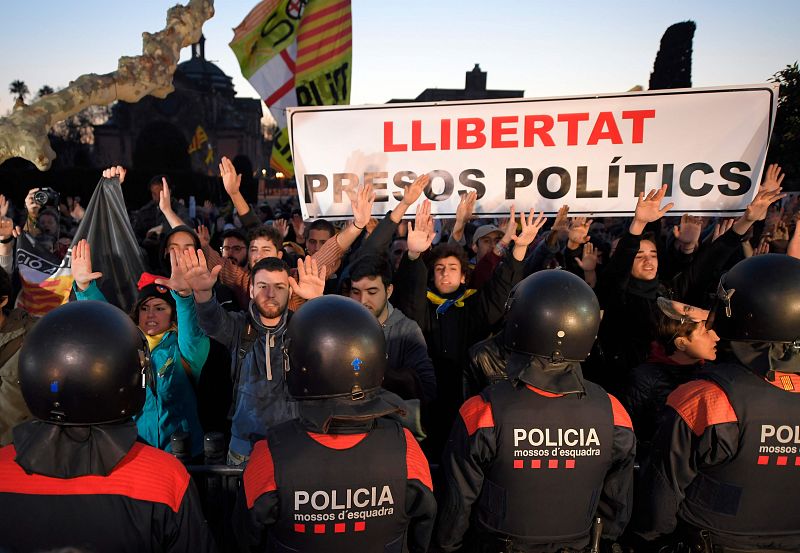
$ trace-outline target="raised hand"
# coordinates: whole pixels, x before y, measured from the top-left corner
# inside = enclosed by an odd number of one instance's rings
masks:
[[[297,264],[298,279],[289,276],[289,283],[293,293],[304,299],[309,300],[323,295],[325,286],[326,274],[326,267],[323,265],[319,267],[317,262],[312,256],[308,256],[304,259],[298,259]]]
[[[0,194],[0,218],[6,218],[10,203],[9,202],[4,195]]]
[[[674,203],[670,202],[663,207],[659,207],[666,194],[667,186],[665,183],[659,190],[652,190],[645,196],[643,192],[640,192],[635,210],[634,219],[636,221],[645,224],[656,221],[663,217],[665,213],[674,207]]]
[[[517,225],[515,213],[515,207],[513,203],[510,208],[510,216],[502,220],[500,228],[504,230],[504,235],[501,239],[501,243],[507,248],[517,235]]]
[[[79,241],[73,249],[72,253],[71,272],[77,288],[81,291],[85,291],[89,286],[91,282],[103,276],[101,272],[93,272],[92,267],[90,247],[86,239]]]
[[[789,240],[789,231],[787,226],[785,222],[781,220],[777,224],[774,230],[771,241]]]
[[[371,217],[372,208],[375,198],[375,194],[371,183],[363,186],[356,192],[349,190],[348,195],[351,201],[354,221],[355,226],[359,229],[364,229],[368,223]]]
[[[230,159],[226,157],[223,157],[219,165],[219,169],[223,182],[224,189],[229,196],[232,197],[240,193],[241,178],[241,174],[237,174],[234,166]]]
[[[586,243],[590,240],[589,234],[589,230],[594,220],[581,216],[570,218],[568,234],[568,248],[573,250]]]
[[[302,243],[304,240],[304,232],[305,228],[304,226],[304,222],[300,214],[293,214],[292,217],[291,222],[295,235],[295,239],[298,243]]]
[[[524,212],[520,215],[521,230],[514,239],[515,245],[515,250],[522,248],[526,249],[533,242],[542,226],[546,223],[547,219],[541,211],[537,218],[533,208],[526,219]]]
[[[285,239],[288,234],[289,230],[289,224],[288,220],[284,219],[279,219],[274,222],[273,225],[281,234],[282,238]]]
[[[126,169],[119,165],[117,166],[112,166],[107,169],[103,170],[102,175],[105,178],[110,179],[118,177],[121,185],[124,181],[126,176]]]
[[[407,238],[408,253],[410,258],[415,259],[423,252],[429,248],[435,235],[433,219],[431,215],[431,207],[430,200],[425,199],[418,208],[415,217],[415,222],[412,224],[409,220]]]
[[[595,271],[598,263],[598,256],[597,251],[591,242],[586,242],[583,246],[582,258],[574,258],[579,267],[585,272],[591,272]]]
[[[194,292],[199,301],[205,301],[210,298],[213,287],[216,283],[219,272],[222,270],[222,265],[217,265],[210,270],[208,269],[206,259],[201,248],[196,251],[189,249],[183,252],[183,260],[186,266],[186,270],[183,276],[187,284]],[[197,296],[200,294],[207,294],[207,298],[201,299]]]
[[[210,234],[209,230],[206,226],[201,224],[197,228],[196,230],[201,247],[205,248],[210,245]]]
[[[724,219],[719,222],[715,224],[714,230],[712,236],[712,242],[715,241],[732,227],[734,223],[734,219]]]
[[[155,281],[156,284],[167,287],[184,297],[188,297],[192,293],[192,289],[186,278],[187,273],[189,268],[184,255],[172,248],[169,252],[171,268],[170,279],[158,278]]]
[[[765,238],[760,241],[760,242],[757,248],[753,252],[753,256],[761,255],[769,253],[770,247],[769,241]]]
[[[756,221],[765,219],[768,211],[771,204],[785,197],[787,195],[781,192],[781,188],[773,189],[761,189],[748,206],[743,217],[747,222],[752,223]]]
[[[702,229],[702,218],[689,215],[690,214],[682,214],[679,225],[673,227],[673,234],[677,243],[676,245],[685,253],[691,253],[697,247]]]
[[[162,188],[159,194],[159,208],[163,214],[167,214],[173,211],[171,204],[171,192],[168,184],[166,178],[162,177]]]
[[[410,185],[403,187],[405,189],[401,203],[408,207],[412,206],[419,198],[431,179],[428,174],[419,175]]]
[[[769,165],[764,175],[761,185],[761,189],[774,190],[781,187],[782,182],[785,176],[781,170],[781,168],[778,164],[774,163]]]
[[[477,197],[477,191],[472,191],[464,195],[462,195],[456,211],[456,221],[458,225],[459,221],[463,226],[472,218]]]
[[[558,212],[552,226],[552,230],[554,233],[558,233],[562,235],[568,233],[569,227],[569,221],[568,216],[569,210],[569,206],[565,204],[559,208]]]

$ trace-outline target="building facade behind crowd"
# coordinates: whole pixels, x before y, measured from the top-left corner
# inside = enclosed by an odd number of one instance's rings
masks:
[[[454,220],[435,222],[422,192],[429,181],[424,174],[406,187],[402,201],[382,217],[372,218],[374,191],[367,185],[350,194],[353,218],[343,223],[305,222],[291,204],[249,205],[241,192],[241,176],[225,157],[219,167],[228,204],[202,206],[191,220],[182,199],[172,197],[168,176],[155,176],[148,186],[150,201],[113,232],[133,237],[147,271],[139,276],[114,271],[108,253],[79,238],[84,209],[77,200],[31,193],[16,207],[0,195],[0,444],[15,442],[14,428],[34,417],[23,400],[19,379],[19,352],[37,321],[16,307],[20,286],[14,242],[28,238],[55,260],[70,250],[74,301],[105,300],[99,287],[136,280],[138,293],[129,317],[146,339],[154,374],[140,412],[130,413],[139,441],[170,453],[175,435],[186,442],[188,458],[201,459],[204,431],[223,432],[229,465],[245,465],[279,429],[305,418],[287,380],[291,343],[312,342],[312,329],[287,339],[295,315],[318,296],[344,295],[361,304],[382,331],[387,359],[381,383],[403,403],[397,415],[433,464],[442,466],[443,486],[434,490],[442,508],[434,546],[453,551],[473,533],[488,552],[501,544],[521,551],[588,547],[596,534],[602,541],[694,543],[707,530],[722,547],[793,549],[800,527],[791,515],[748,526],[741,536],[718,517],[744,518],[776,501],[773,489],[792,489],[798,480],[790,472],[770,474],[756,504],[746,498],[754,477],[717,468],[728,461],[738,468],[739,448],[731,445],[719,458],[719,439],[732,443],[762,416],[769,400],[794,410],[795,360],[789,335],[744,336],[735,331],[719,332],[720,317],[738,321],[733,305],[750,283],[724,286],[724,276],[741,262],[800,259],[800,225],[794,224],[798,198],[782,193],[780,167],[769,166],[758,193],[740,217],[730,220],[688,216],[670,218],[665,187],[640,195],[632,219],[571,217],[565,205],[551,221],[532,212],[503,220],[474,219],[475,193],[463,195]],[[603,317],[582,354],[569,358],[518,348],[508,323],[510,299],[528,278],[553,273],[576,279],[597,301]],[[603,424],[595,430],[601,453],[586,466],[593,476],[571,480],[564,475],[583,474],[576,459],[510,458],[502,435],[536,446],[535,429],[564,433],[570,416],[584,446],[589,448],[587,413]],[[562,529],[545,537],[533,521],[514,519],[511,510],[530,506],[513,489],[547,494],[570,490],[575,498],[591,487],[589,507],[579,524],[566,510],[542,513],[542,525]],[[642,493],[634,500],[644,508],[631,524],[630,470],[634,449],[641,468]],[[778,454],[757,456],[755,467],[790,466],[795,458]],[[126,186],[124,168],[106,169],[102,186]],[[669,452],[678,447],[703,458],[677,468]],[[746,408],[739,400],[747,385],[766,402]],[[777,436],[786,420],[761,425],[764,443]],[[777,306],[794,305],[794,283],[781,287]],[[700,417],[706,396],[725,404]],[[748,383],[719,372],[742,373],[760,378]],[[681,474],[681,481],[663,487],[664,474]],[[538,415],[529,421],[523,415],[535,402]],[[767,289],[779,273],[759,280]],[[535,312],[535,299],[528,299],[528,315]],[[697,439],[712,449],[696,451]],[[761,539],[772,531],[783,537]],[[373,416],[370,428],[382,427]]]

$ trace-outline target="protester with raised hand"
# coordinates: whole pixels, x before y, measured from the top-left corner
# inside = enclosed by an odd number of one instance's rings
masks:
[[[532,252],[529,253],[525,261],[524,275],[527,276],[540,270],[562,264],[561,252],[564,247],[564,241],[568,238],[570,225],[568,216],[569,210],[569,206],[565,204],[560,207],[550,229],[539,242]]]
[[[298,260],[297,279],[290,276],[288,265],[277,257],[266,257],[258,261],[251,269],[249,294],[251,299],[248,309],[242,312],[227,312],[220,306],[213,293],[213,288],[222,269],[219,265],[209,268],[202,250],[185,252],[184,260],[188,269],[186,280],[194,293],[200,325],[209,336],[224,345],[231,352],[232,368],[231,379],[234,385],[232,436],[228,454],[228,464],[239,465],[248,459],[254,443],[264,437],[267,428],[297,417],[297,412],[287,393],[283,372],[283,338],[290,313],[288,307],[292,296],[297,295],[306,300],[322,295],[324,288],[326,269],[319,266],[313,257]]]
[[[372,205],[376,197],[372,185],[365,185],[350,196],[353,212],[353,222],[332,239],[326,241],[313,257],[318,265],[325,268],[327,275],[335,274],[345,253],[355,241],[364,229],[371,216]],[[234,290],[238,298],[246,298],[249,294],[251,279],[250,271],[222,258],[219,253],[208,247],[204,247],[202,251],[210,269],[218,265],[222,266],[219,276],[219,281]],[[238,190],[237,184],[241,177],[230,162],[225,163],[227,158],[223,158],[223,162],[220,166],[226,189],[230,194]],[[277,243],[274,255],[278,257],[282,256],[280,231],[271,227]],[[298,296],[294,296],[289,307],[293,310],[298,308],[304,301]],[[246,203],[242,198],[238,201],[237,208],[245,209]],[[270,231],[256,232],[264,235]],[[252,258],[248,266],[253,267]]]
[[[501,319],[505,311],[506,300],[511,289],[522,277],[523,260],[527,250],[546,220],[541,213],[537,218],[533,211],[526,217],[524,213],[520,217],[521,231],[512,235],[511,239],[514,243],[511,255],[507,255],[487,283],[479,290],[466,288],[467,264],[463,248],[455,244],[440,244],[428,255],[434,277],[429,288],[429,270],[420,256],[430,248],[434,235],[433,220],[430,213],[430,200],[425,200],[417,209],[414,225],[409,224],[407,254],[400,264],[395,280],[394,305],[419,324],[428,345],[428,352],[436,371],[438,398],[431,411],[436,417],[429,422],[430,440],[426,447],[436,458],[464,398],[463,371],[467,364],[467,350],[471,345],[488,336],[491,327]],[[511,223],[516,230],[515,212],[510,213]]]
[[[471,220],[477,198],[477,192],[473,191],[462,195],[456,210],[456,216],[453,228],[449,240],[462,245],[466,245],[464,233],[466,224]]]
[[[652,325],[656,297],[663,296],[702,307],[708,304],[708,292],[717,280],[726,262],[739,247],[742,239],[754,223],[764,217],[770,205],[784,196],[780,188],[760,190],[741,217],[734,222],[730,230],[706,247],[700,250],[686,269],[674,277],[663,282],[659,278],[659,262],[656,237],[644,233],[646,225],[660,220],[673,204],[662,205],[668,188],[665,184],[658,190],[651,190],[647,195],[640,193],[633,218],[627,233],[623,235],[596,288],[604,313],[599,335],[600,344],[604,354],[603,367],[594,365],[599,374],[589,375],[613,392],[620,392],[630,370],[647,359],[653,338]]]
[[[194,390],[209,352],[209,340],[199,326],[192,291],[185,278],[187,266],[178,250],[169,250],[172,270],[168,280],[144,272],[139,279],[139,296],[130,316],[143,333],[150,347],[153,372],[156,377],[153,388],[148,388],[144,409],[135,418],[140,437],[149,444],[160,449],[171,451],[170,438],[175,432],[184,431],[190,433],[192,457],[203,452],[203,433],[197,411],[197,402]],[[104,275],[92,270],[90,246],[86,240],[82,240],[73,248],[72,267],[75,294],[78,300],[92,300],[107,301],[95,282]]]
[[[154,229],[160,227],[162,232],[166,231],[171,225],[166,218],[166,214],[162,210],[161,201],[163,186],[169,181],[165,175],[156,175],[149,181],[148,186],[151,199],[143,206],[131,214],[132,227],[141,244]],[[188,211],[176,201],[169,194],[170,207],[176,214],[177,218],[183,221],[188,220]],[[118,166],[108,169],[109,178],[119,177],[121,184],[125,178],[125,169]]]

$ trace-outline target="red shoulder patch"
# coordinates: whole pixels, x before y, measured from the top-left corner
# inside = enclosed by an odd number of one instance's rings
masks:
[[[713,425],[739,421],[724,391],[715,383],[704,380],[695,380],[680,386],[670,394],[667,400],[667,405],[673,408],[690,428],[694,434],[698,436],[702,435],[706,428]]]
[[[247,507],[252,508],[256,500],[262,495],[277,489],[275,478],[273,460],[269,449],[266,440],[257,441],[251,453],[250,459],[243,473],[243,482],[246,498]]]
[[[619,426],[626,427],[633,430],[631,418],[624,407],[615,396],[608,394],[609,398],[611,402],[614,421],[615,426]]]
[[[494,423],[493,416],[490,404],[484,400],[482,396],[478,395],[470,398],[463,404],[459,410],[461,417],[465,424],[469,436],[471,436],[480,428],[494,428]]]
[[[0,449],[0,492],[34,495],[119,495],[138,500],[164,504],[170,507],[174,512],[178,512],[189,482],[189,476],[184,466],[170,454],[140,443],[136,443],[109,476],[87,476],[65,479],[26,473],[14,460],[16,453],[13,445]]]
[[[421,482],[432,491],[432,478],[428,461],[412,433],[406,427],[404,430],[406,445],[407,479],[415,479]]]

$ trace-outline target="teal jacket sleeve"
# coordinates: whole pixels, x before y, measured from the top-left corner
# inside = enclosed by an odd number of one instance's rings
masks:
[[[199,378],[209,353],[210,345],[209,339],[200,327],[198,321],[195,307],[194,296],[183,297],[172,291],[171,293],[176,302],[178,333],[178,344],[181,357],[189,363],[195,382]]]
[[[103,294],[100,290],[95,281],[91,281],[89,285],[86,290],[82,291],[77,288],[73,282],[73,289],[75,292],[76,298],[78,301],[87,300],[93,300],[107,302],[107,301]]]

